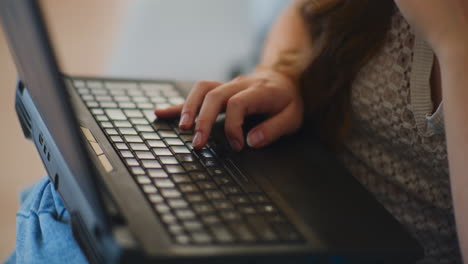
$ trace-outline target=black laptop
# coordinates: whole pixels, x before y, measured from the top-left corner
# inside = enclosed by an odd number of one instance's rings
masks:
[[[225,140],[221,120],[215,128],[207,146],[200,150],[191,148],[192,132],[178,130],[177,120],[159,120],[154,115],[154,108],[182,103],[190,85],[173,81],[90,78],[63,76],[58,68],[38,2],[31,0],[0,0],[1,19],[19,74],[16,96],[16,110],[26,137],[33,141],[53,183],[71,215],[74,236],[90,262],[97,263],[361,263],[414,263],[423,256],[422,248],[408,233],[337,161],[317,140],[313,130],[305,127],[296,135],[282,139],[271,146],[260,150],[246,149],[240,153],[232,152]],[[253,118],[247,121],[246,129],[257,121]]]

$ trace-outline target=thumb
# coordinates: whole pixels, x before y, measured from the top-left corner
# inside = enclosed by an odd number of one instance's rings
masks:
[[[255,148],[260,148],[270,144],[278,139],[282,136],[296,132],[302,124],[303,117],[303,113],[300,108],[300,107],[293,103],[291,103],[279,113],[273,116],[255,127],[248,133],[247,138],[247,143],[250,147]]]

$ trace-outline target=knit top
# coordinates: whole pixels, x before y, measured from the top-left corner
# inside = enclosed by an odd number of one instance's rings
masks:
[[[424,40],[416,35],[400,13],[396,13],[392,19],[392,24],[383,48],[359,72],[352,86],[352,127],[341,156],[346,167],[379,201],[422,245],[425,251],[425,258],[417,263],[448,263],[453,264],[462,263],[457,240],[450,185],[442,105],[434,109],[431,97],[430,79],[434,58],[432,50]]]

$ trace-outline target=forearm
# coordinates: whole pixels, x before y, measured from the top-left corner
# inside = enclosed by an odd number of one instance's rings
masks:
[[[288,8],[284,10],[272,27],[264,46],[261,60],[258,68],[270,68],[284,73],[296,81],[312,58],[312,48],[307,27],[300,13],[300,6],[302,1],[294,1]]]
[[[454,205],[458,234],[460,242],[460,246],[466,263],[468,256],[468,152],[468,50],[465,55],[458,54],[441,60],[441,68],[444,105],[444,114],[448,153],[452,194]]]

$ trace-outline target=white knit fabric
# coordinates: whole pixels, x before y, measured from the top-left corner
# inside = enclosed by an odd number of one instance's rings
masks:
[[[416,36],[401,14],[397,14],[393,17],[392,26],[383,49],[361,70],[354,83],[352,92],[353,124],[345,149],[341,155],[344,163],[354,176],[375,195],[378,200],[418,239],[425,249],[425,258],[420,263],[442,263],[453,264],[462,263],[458,247],[451,196],[442,107],[434,111],[431,99],[430,78],[434,55],[429,46],[420,38]]]

